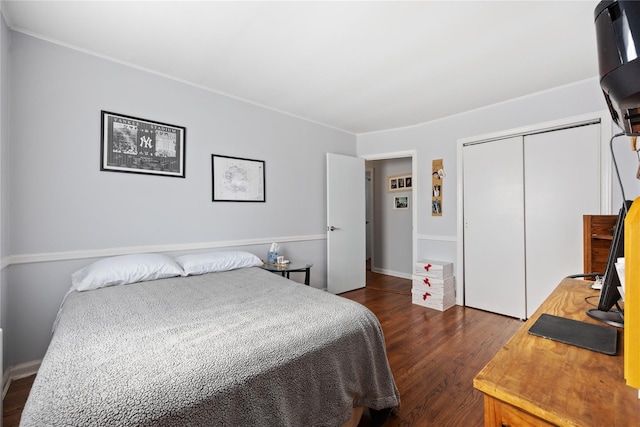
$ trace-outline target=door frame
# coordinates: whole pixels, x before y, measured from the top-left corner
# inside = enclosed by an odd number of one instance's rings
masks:
[[[408,150],[402,151],[361,155],[357,156],[362,158],[366,161],[385,160],[401,158],[411,158],[412,170],[412,185],[411,198],[412,230],[412,265],[416,263],[417,245],[417,212],[418,208],[420,180],[417,179],[418,171],[416,159],[417,157],[417,150]],[[375,238],[372,236],[371,242],[372,246],[372,267],[375,256]],[[372,208],[372,230],[375,225],[375,216]],[[375,195],[371,203],[376,204]]]
[[[611,214],[611,189],[612,179],[611,156],[609,148],[609,141],[614,133],[612,120],[608,109],[552,121],[539,123],[491,133],[458,139],[457,145],[457,227],[456,304],[464,306],[464,234],[463,161],[463,149],[464,145],[487,142],[512,137],[551,131],[599,122],[601,126],[600,131],[600,214]]]
[[[371,258],[371,265],[373,265],[374,257],[375,238],[373,231],[375,223],[375,214],[374,210],[375,204],[375,196],[374,194],[375,188],[374,184],[375,180],[375,170],[371,167],[367,167],[365,162],[365,179],[368,171],[370,176],[369,182],[366,183],[367,188],[366,191],[368,191],[370,197],[368,201],[364,201],[369,204],[366,207],[370,215],[368,219],[369,219],[369,224],[367,224],[369,230],[369,245]],[[365,232],[365,238],[367,238],[366,235],[367,232]],[[366,241],[365,244],[366,247]]]

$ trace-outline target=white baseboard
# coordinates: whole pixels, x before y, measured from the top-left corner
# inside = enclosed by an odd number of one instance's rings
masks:
[[[33,375],[37,373],[43,359],[41,359],[29,362],[10,367],[3,375],[3,391],[2,398],[4,398],[9,388],[11,381],[26,377]]]
[[[405,273],[389,270],[372,267],[371,270],[373,272],[401,278],[411,280],[413,275]]]
[[[4,401],[4,397],[5,397],[8,390],[10,383],[9,376],[9,372],[8,370],[4,372],[2,380],[2,386],[3,384],[2,391],[2,398]]]

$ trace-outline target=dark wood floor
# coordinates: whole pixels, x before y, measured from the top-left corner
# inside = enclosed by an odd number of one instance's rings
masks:
[[[411,281],[374,273],[367,271],[367,284],[365,288],[341,294],[346,298],[362,303],[378,316],[384,331],[389,362],[401,397],[401,407],[399,413],[390,417],[385,425],[389,427],[408,426],[461,426],[470,427],[483,425],[483,399],[481,393],[472,388],[472,380],[477,373],[506,342],[523,323],[519,320],[464,307],[456,306],[442,312],[411,304]],[[8,427],[18,426],[21,413],[35,375],[12,382],[4,401],[3,426]],[[360,426],[367,427],[369,422],[365,415]]]
[[[520,320],[469,308],[455,306],[442,312],[411,304],[410,280],[393,278],[368,272],[368,282],[366,288],[342,294],[342,296],[361,303],[374,312],[381,322],[385,337],[389,362],[401,397],[401,407],[399,413],[390,417],[385,426],[483,426],[483,398],[481,393],[473,389],[473,378],[516,331],[523,324]]]
[[[370,270],[368,262],[367,264],[366,275],[366,288],[372,290],[377,290],[406,295],[411,297],[411,282],[410,280],[382,274],[375,273]]]
[[[11,382],[9,389],[3,401],[3,427],[17,427],[19,424],[21,413],[36,375],[33,375],[28,377],[15,380]]]

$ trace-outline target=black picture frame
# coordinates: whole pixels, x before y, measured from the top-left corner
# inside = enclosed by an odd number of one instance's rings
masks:
[[[114,113],[101,110],[101,150],[100,171],[107,171],[144,174],[185,178],[186,140],[186,131],[185,127]]]
[[[266,202],[265,161],[252,159],[212,154],[211,158],[212,170],[212,202]]]

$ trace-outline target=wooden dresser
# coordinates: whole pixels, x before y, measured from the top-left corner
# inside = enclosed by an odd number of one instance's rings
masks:
[[[484,393],[485,426],[640,426],[640,401],[637,390],[626,386],[623,374],[623,332],[619,330],[617,356],[610,356],[527,334],[529,329],[543,312],[563,317],[599,324],[587,316],[586,309],[593,307],[585,301],[585,297],[594,296],[589,302],[597,304],[598,291],[590,289],[591,282],[575,279],[564,279],[532,316],[494,357],[474,378],[474,387]]]
[[[595,273],[604,273],[605,271],[612,242],[615,227],[617,219],[617,215],[583,215],[583,241],[584,249],[583,253],[584,265],[584,274]]]

